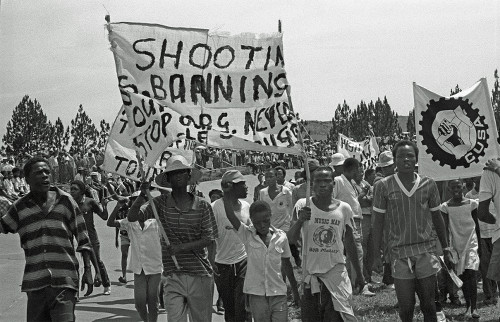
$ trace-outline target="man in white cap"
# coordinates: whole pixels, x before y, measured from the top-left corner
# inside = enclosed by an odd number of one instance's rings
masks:
[[[245,296],[243,292],[243,288],[247,266],[247,254],[244,245],[232,225],[227,216],[226,207],[230,207],[238,219],[247,226],[251,224],[249,212],[250,204],[244,200],[247,196],[247,187],[243,175],[237,170],[228,170],[223,175],[221,181],[221,186],[224,193],[222,198],[211,203],[217,224],[219,236],[216,240],[216,252],[215,259],[216,269],[218,273],[217,281],[224,308],[225,321],[251,321],[251,314],[245,310]]]
[[[336,177],[341,175],[344,171],[343,165],[345,160],[345,156],[341,153],[336,153],[332,155],[331,160],[332,160],[329,165],[334,171],[334,176]]]
[[[384,151],[380,153],[379,157],[379,161],[377,164],[377,169],[380,169],[380,171],[376,173],[376,176],[374,180],[374,184],[379,180],[390,175],[394,174],[395,170],[395,167],[393,155],[391,151]]]
[[[149,188],[149,183],[145,182],[141,185],[141,194],[132,205],[127,217],[130,222],[137,221],[141,216],[143,220],[155,217],[151,204],[154,203],[158,212],[160,223],[166,233],[170,243],[169,246],[162,237],[161,243],[163,267],[166,278],[164,285],[164,301],[169,321],[186,321],[188,310],[192,321],[211,321],[212,314],[213,270],[208,258],[208,249],[218,236],[217,226],[213,213],[211,205],[203,199],[188,192],[187,186],[196,182],[201,178],[201,172],[195,168],[182,156],[176,155],[167,160],[165,171],[156,177],[155,181],[158,185],[172,188],[171,194],[163,194],[152,199],[152,202],[141,208]],[[172,256],[176,257],[179,267],[175,265]]]

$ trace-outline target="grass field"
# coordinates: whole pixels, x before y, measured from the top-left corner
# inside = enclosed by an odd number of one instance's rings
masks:
[[[367,297],[360,295],[354,295],[353,300],[355,314],[359,321],[363,321],[370,322],[374,321],[379,322],[391,322],[400,321],[398,313],[396,295],[394,290],[386,288],[381,282],[381,277],[374,273],[373,278],[374,282],[373,286],[373,290],[377,295],[373,297]],[[481,315],[479,320],[466,319],[462,314],[465,309],[465,305],[458,307],[447,304],[444,305],[443,309],[448,321],[468,321],[495,322],[500,321],[500,308],[492,305],[485,307],[482,303],[484,299],[483,293],[480,284],[478,287],[478,313]],[[289,321],[300,321],[300,308],[292,306],[292,298],[290,294],[289,298]],[[414,321],[423,321],[423,316],[420,310],[417,297],[416,303]],[[302,274],[301,269],[294,268],[295,274],[299,282]],[[465,303],[462,292],[459,291],[460,300]]]

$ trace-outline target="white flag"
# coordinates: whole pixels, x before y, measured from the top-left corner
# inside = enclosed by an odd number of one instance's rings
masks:
[[[413,83],[415,110],[415,125],[417,136],[419,172],[436,180],[446,180],[472,177],[481,175],[485,162],[489,159],[499,156],[498,134],[486,80],[484,77],[470,88],[451,96],[443,97]]]

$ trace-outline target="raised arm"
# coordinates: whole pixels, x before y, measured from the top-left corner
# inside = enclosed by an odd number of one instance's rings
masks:
[[[228,219],[231,223],[235,230],[238,231],[241,225],[241,223],[239,219],[237,217],[235,213],[232,205],[230,200],[223,198],[222,197],[222,201],[223,201],[226,214],[226,215]]]

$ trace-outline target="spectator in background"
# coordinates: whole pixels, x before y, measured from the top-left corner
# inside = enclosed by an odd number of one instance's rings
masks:
[[[286,171],[284,167],[282,166],[277,166],[276,168],[275,166],[276,174],[276,180],[279,185],[282,185],[291,190],[293,189],[295,185],[285,180],[286,176]]]
[[[51,168],[52,182],[54,183],[58,183],[59,181],[59,163],[58,159],[59,155],[58,151],[53,151],[51,154],[51,155],[48,160],[50,168]]]
[[[253,199],[254,202],[258,200],[259,200],[260,193],[260,189],[261,190],[268,186],[267,185],[265,181],[265,176],[263,173],[259,173],[258,176],[258,178],[259,184],[254,188]]]
[[[335,177],[339,176],[343,173],[344,169],[343,165],[345,160],[345,156],[341,153],[336,153],[332,155],[331,160],[332,160],[329,165],[334,171],[334,175]]]

